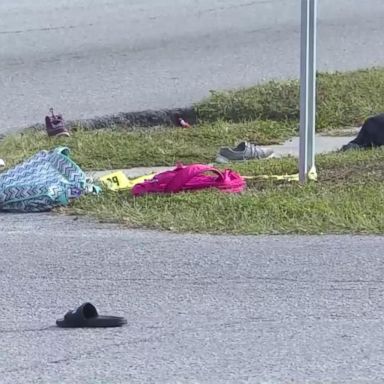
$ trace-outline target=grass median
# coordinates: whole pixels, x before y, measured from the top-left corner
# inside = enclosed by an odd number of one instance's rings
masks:
[[[134,132],[125,132],[120,128],[92,131],[79,130],[72,133],[71,138],[48,138],[44,132],[38,131],[31,131],[6,137],[0,144],[0,158],[4,159],[9,167],[43,149],[50,149],[59,145],[67,145],[71,150],[71,157],[85,170],[98,170],[120,168],[128,168],[138,166],[150,166],[173,165],[177,160],[185,163],[198,162],[210,162],[214,160],[220,145],[235,145],[238,141],[245,140],[253,141],[262,144],[271,144],[278,143],[292,136],[296,128],[296,124],[269,121],[236,123],[218,122],[211,124],[202,124],[190,129],[179,128],[173,129],[165,128]]]
[[[297,134],[299,117],[299,81],[272,82],[244,89],[226,92],[213,92],[211,96],[195,106],[200,123],[191,129],[172,129],[166,128],[147,130],[138,129],[134,132],[125,132],[123,126],[96,131],[85,131],[80,128],[68,139],[48,139],[43,132],[31,131],[9,136],[0,143],[0,157],[5,159],[8,165],[12,165],[40,150],[64,144],[71,148],[74,160],[85,169],[99,169],[162,165],[173,165],[176,161],[189,162],[208,162],[213,160],[219,147],[235,145],[242,140],[253,141],[263,145],[280,143],[289,137]],[[318,73],[318,90],[317,131],[323,131],[333,128],[359,126],[368,116],[382,111],[384,103],[384,68],[376,68],[343,73]]]
[[[98,197],[89,196],[76,201],[68,212],[78,215],[91,215],[103,221],[120,223],[130,227],[142,227],[164,230],[215,233],[252,234],[293,234],[350,233],[382,233],[384,229],[384,212],[382,203],[384,199],[384,150],[379,150],[322,155],[317,157],[319,180],[303,186],[295,182],[283,182],[259,180],[248,180],[246,191],[240,194],[231,194],[210,190],[181,193],[170,195],[151,195],[134,198],[129,191],[119,192],[108,192]],[[297,173],[297,159],[285,158],[230,166],[244,175],[276,174]]]
[[[90,196],[78,200],[66,211],[73,214],[94,216],[102,220],[122,223],[128,226],[195,232],[262,234],[293,233],[383,233],[384,213],[382,206],[384,194],[384,151],[373,150],[317,156],[319,180],[304,186],[294,183],[253,180],[249,182],[245,192],[238,195],[220,193],[213,190],[191,193],[133,198],[129,191],[119,193],[107,192],[98,197]],[[69,146],[74,160],[85,170],[97,170],[140,166],[173,165],[179,161],[184,163],[213,161],[220,146],[232,146],[245,139],[265,145],[279,143],[297,133],[299,114],[299,85],[297,81],[271,82],[246,89],[227,92],[215,92],[208,98],[195,106],[200,124],[189,129],[164,127],[126,132],[123,126],[94,131],[85,131],[78,127],[67,139],[49,138],[41,131],[29,131],[6,137],[0,144],[0,157],[4,159],[9,167],[42,149],[50,149],[59,145]],[[317,131],[358,125],[368,116],[382,111],[384,103],[384,69],[379,68],[345,73],[318,74],[318,96]],[[297,159],[285,158],[272,160],[229,165],[233,169],[244,175],[297,173]]]
[[[331,128],[337,128],[351,126],[359,126],[367,116],[383,111],[384,97],[382,90],[384,86],[384,68],[373,68],[357,71],[329,73],[317,73],[317,116],[316,129],[320,131]],[[196,105],[200,120],[208,122],[215,121],[219,118],[225,121],[234,122],[249,120],[299,121],[299,80],[278,82],[272,81],[258,86],[225,92],[213,92],[209,98]]]

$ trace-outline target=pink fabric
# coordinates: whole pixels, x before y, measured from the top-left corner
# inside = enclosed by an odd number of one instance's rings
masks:
[[[244,179],[237,173],[227,168],[222,172],[213,167],[200,164],[193,164],[185,166],[181,164],[172,170],[163,172],[157,174],[151,179],[135,185],[131,191],[136,196],[142,195],[148,193],[175,193],[186,190],[195,190],[209,188],[216,188],[228,192],[237,193],[243,191],[246,184]],[[214,175],[206,174],[207,172],[214,173]]]

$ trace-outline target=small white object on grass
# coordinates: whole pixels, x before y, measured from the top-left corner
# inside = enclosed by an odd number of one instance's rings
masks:
[[[4,160],[0,159],[0,167],[5,167],[5,164]]]

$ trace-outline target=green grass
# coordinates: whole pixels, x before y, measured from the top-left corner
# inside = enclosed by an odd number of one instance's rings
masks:
[[[367,116],[383,111],[384,95],[382,91],[384,84],[384,68],[378,68],[370,69],[340,73],[318,73],[317,78],[317,99],[318,103],[317,118],[317,130],[360,125]],[[196,105],[199,117],[203,121],[214,121],[219,118],[226,121],[236,122],[247,120],[252,120],[299,121],[299,82],[295,80],[280,82],[272,81],[265,84],[249,88],[225,92],[213,92],[209,98]]]
[[[74,160],[82,167],[89,170],[142,166],[171,165],[178,161],[186,163],[193,162],[212,162],[220,146],[232,146],[243,140],[254,141],[264,145],[279,143],[297,133],[299,114],[299,81],[272,82],[245,89],[227,92],[213,92],[209,98],[196,105],[200,124],[190,129],[155,129],[148,131],[126,132],[123,128],[95,131],[84,131],[79,129],[68,139],[49,139],[41,132],[31,131],[8,137],[0,143],[0,154],[9,166],[14,164],[42,149],[49,149],[56,145],[66,144],[71,148]],[[323,131],[338,128],[360,125],[365,118],[382,110],[384,103],[384,69],[377,68],[344,73],[328,73],[318,74],[318,98],[317,131]]]
[[[67,145],[71,150],[71,157],[85,170],[97,170],[141,166],[172,165],[179,161],[186,163],[195,162],[209,162],[213,161],[220,146],[227,145],[233,145],[242,140],[256,141],[261,144],[269,144],[278,143],[292,136],[296,128],[294,124],[269,121],[258,121],[260,122],[232,123],[219,122],[197,126],[192,129],[158,129],[147,132],[125,132],[120,130],[87,131],[79,130],[74,132],[70,138],[48,138],[44,132],[38,131],[29,131],[22,134],[7,136],[0,144],[0,154],[9,167],[43,149],[50,149],[59,145]]]
[[[72,214],[93,216],[103,221],[122,223],[130,227],[143,227],[162,230],[219,233],[267,234],[288,233],[313,234],[324,233],[382,233],[384,229],[384,150],[374,150],[339,154],[322,155],[317,157],[319,180],[303,186],[295,182],[285,182],[249,180],[246,191],[240,194],[229,194],[211,190],[165,195],[151,195],[135,198],[127,191],[118,193],[108,192],[98,197],[90,196],[80,199],[69,209]],[[297,160],[291,158],[258,162],[251,162],[233,167],[243,175],[280,174],[297,172]]]
[[[213,190],[164,196],[147,196],[134,199],[128,191],[118,193],[106,192],[99,196],[87,196],[76,201],[69,209],[69,213],[90,215],[103,220],[123,223],[131,227],[142,227],[179,231],[258,234],[297,233],[382,233],[384,224],[383,200],[384,196],[384,150],[367,151],[324,155],[317,157],[319,181],[304,186],[294,183],[250,180],[245,192],[239,195],[219,193]],[[125,133],[124,127],[95,131],[75,130],[69,139],[49,139],[43,132],[31,131],[9,136],[0,142],[0,156],[10,167],[42,149],[50,149],[59,145],[70,146],[72,157],[84,170],[97,170],[140,166],[173,165],[177,162],[212,162],[220,146],[231,146],[245,139],[265,145],[278,143],[297,133],[299,114],[299,81],[271,82],[246,89],[227,92],[213,92],[209,98],[196,105],[200,124],[190,129],[164,128]],[[384,103],[384,69],[378,68],[344,73],[318,74],[318,97],[317,130],[325,132],[329,129],[358,126],[368,116],[382,111]],[[297,158],[282,159],[234,165],[230,167],[245,175],[297,173]]]

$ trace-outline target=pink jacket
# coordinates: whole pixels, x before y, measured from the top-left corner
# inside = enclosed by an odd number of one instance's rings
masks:
[[[246,184],[244,179],[237,173],[229,169],[222,171],[208,165],[196,164],[186,165],[178,164],[173,170],[162,172],[157,174],[151,179],[135,185],[131,192],[136,196],[143,195],[149,193],[175,193],[187,190],[196,190],[210,188],[215,188],[227,192],[237,193],[243,191]]]

